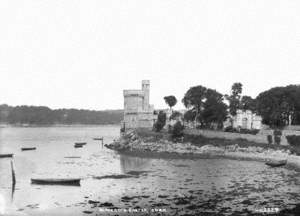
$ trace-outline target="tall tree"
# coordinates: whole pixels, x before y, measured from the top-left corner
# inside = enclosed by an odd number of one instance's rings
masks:
[[[223,123],[225,120],[227,116],[227,106],[223,101],[223,95],[215,90],[209,89],[207,89],[206,94],[206,99],[204,103],[202,114],[202,117],[206,127],[210,127],[212,123],[217,123],[218,127],[222,127]]]
[[[205,96],[207,89],[206,87],[199,85],[197,86],[191,87],[185,94],[183,99],[182,100],[182,101],[186,108],[192,109],[194,110],[196,114],[195,117],[195,121],[202,121],[201,118],[201,112],[203,108],[203,105],[205,100]]]
[[[223,95],[215,90],[211,89],[201,86],[196,86],[190,88],[186,93],[182,101],[183,101],[184,105],[189,109],[184,116],[185,120],[189,121],[189,120],[193,119],[197,122],[201,122],[201,126],[209,126],[213,123],[218,123],[216,124],[221,125],[225,119],[227,115],[227,105],[223,101]]]
[[[245,111],[246,110],[250,110],[254,112],[255,112],[256,108],[256,106],[255,99],[254,99],[250,96],[242,96],[240,104],[241,106],[239,107]]]
[[[164,99],[166,103],[170,108],[172,111],[172,107],[176,105],[177,101],[176,97],[172,95],[168,96],[165,96]]]
[[[299,123],[300,104],[299,99],[300,101],[300,85],[291,85],[284,87],[278,87],[272,88],[266,91],[259,94],[256,99],[257,109],[258,113],[263,117],[263,123],[271,126],[278,127],[284,126],[290,124],[295,124]]]
[[[237,112],[237,111],[240,107],[240,102],[242,90],[242,84],[238,82],[237,82],[233,84],[231,89],[231,93],[228,97],[228,95],[226,95],[226,98],[229,102],[229,111],[231,115],[235,116]]]

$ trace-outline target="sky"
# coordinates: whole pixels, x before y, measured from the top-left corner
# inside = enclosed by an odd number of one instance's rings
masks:
[[[143,78],[151,81],[150,102],[157,108],[165,108],[164,95],[175,95],[179,102],[174,109],[183,109],[181,101],[186,91],[192,86],[201,85],[214,89],[224,94],[229,94],[232,83],[240,81],[243,85],[243,94],[255,97],[261,92],[273,87],[300,83],[300,0],[294,0],[117,0],[18,0],[1,0],[0,18],[0,104],[19,105],[41,105],[53,108],[72,108],[102,110],[123,108],[123,89],[140,89]]]

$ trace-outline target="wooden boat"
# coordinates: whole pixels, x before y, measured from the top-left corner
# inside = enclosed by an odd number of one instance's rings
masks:
[[[13,157],[13,154],[0,154],[0,158],[9,158]]]
[[[287,160],[270,160],[265,163],[265,164],[271,167],[278,167],[283,166],[287,164]]]
[[[36,184],[51,185],[67,185],[80,186],[80,178],[68,178],[70,179],[64,178],[32,178],[31,181],[32,184]]]
[[[88,143],[84,142],[75,142],[75,145],[86,145]]]
[[[103,140],[103,137],[99,138],[93,138],[93,140]]]
[[[20,149],[23,151],[36,150],[36,147],[24,147]]]
[[[82,148],[83,146],[83,144],[75,144],[74,147],[77,148]]]

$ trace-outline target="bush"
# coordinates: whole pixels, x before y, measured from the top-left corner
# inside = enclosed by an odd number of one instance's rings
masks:
[[[260,131],[258,129],[254,129],[248,130],[250,129],[240,129],[240,133],[245,134],[250,134],[255,135]]]
[[[273,143],[273,139],[272,135],[267,135],[268,144],[272,144]]]
[[[174,125],[171,131],[172,137],[174,139],[183,137],[184,133],[183,134],[184,127],[180,121],[177,121]]]
[[[250,129],[246,129],[240,128],[238,131],[237,129],[232,127],[233,126],[229,126],[225,128],[224,131],[227,132],[239,133],[244,134],[249,134],[256,135],[259,131],[258,129],[254,129],[248,130]]]
[[[203,125],[196,125],[196,129],[200,129],[199,130],[204,128],[201,126]]]
[[[274,137],[274,142],[278,145],[280,145],[281,141],[281,136],[277,136],[279,135],[275,136]]]
[[[234,132],[234,128],[231,126],[229,126],[225,128],[224,131],[227,132]]]
[[[300,148],[300,136],[298,135],[299,136],[295,135],[289,135],[287,136],[286,137],[286,138],[288,142],[291,146],[299,146]]]
[[[121,127],[123,128],[120,128],[120,132],[123,133],[125,132],[125,127]]]
[[[166,123],[166,113],[165,113],[162,111],[160,111],[158,115],[157,121],[154,123],[153,127],[154,131],[158,132],[162,130]]]
[[[169,120],[175,120],[181,116],[182,114],[180,112],[176,111],[174,111],[169,118]]]
[[[282,131],[278,129],[276,129],[273,131],[273,135],[276,136],[281,136],[282,135]]]

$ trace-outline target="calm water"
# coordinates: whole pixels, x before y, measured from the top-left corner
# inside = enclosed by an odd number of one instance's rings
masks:
[[[234,212],[243,213],[266,207],[289,208],[300,202],[300,174],[296,171],[283,168],[269,168],[260,162],[223,159],[176,160],[172,159],[154,159],[130,157],[118,154],[101,146],[101,141],[94,141],[94,137],[104,137],[104,143],[112,142],[119,134],[119,126],[98,126],[96,127],[55,127],[33,128],[0,128],[0,153],[15,153],[14,162],[17,181],[14,193],[12,191],[11,180],[10,159],[0,159],[0,215],[2,210],[8,214],[33,215],[84,215],[88,213],[101,215],[98,208],[101,203],[108,202],[119,208],[138,207],[166,209],[167,213],[183,212],[192,214],[196,211],[205,212],[216,212],[226,214],[230,214]],[[33,177],[79,177],[83,179],[80,187],[70,186],[51,186],[31,185],[29,179]],[[113,179],[95,179],[98,177],[115,174],[123,174],[130,171],[146,171],[135,178]],[[38,150],[21,152],[20,147],[35,146]],[[86,146],[77,149],[73,148],[74,142],[87,142]],[[70,156],[77,156],[82,158],[64,158]],[[89,200],[100,202],[93,205]]]

